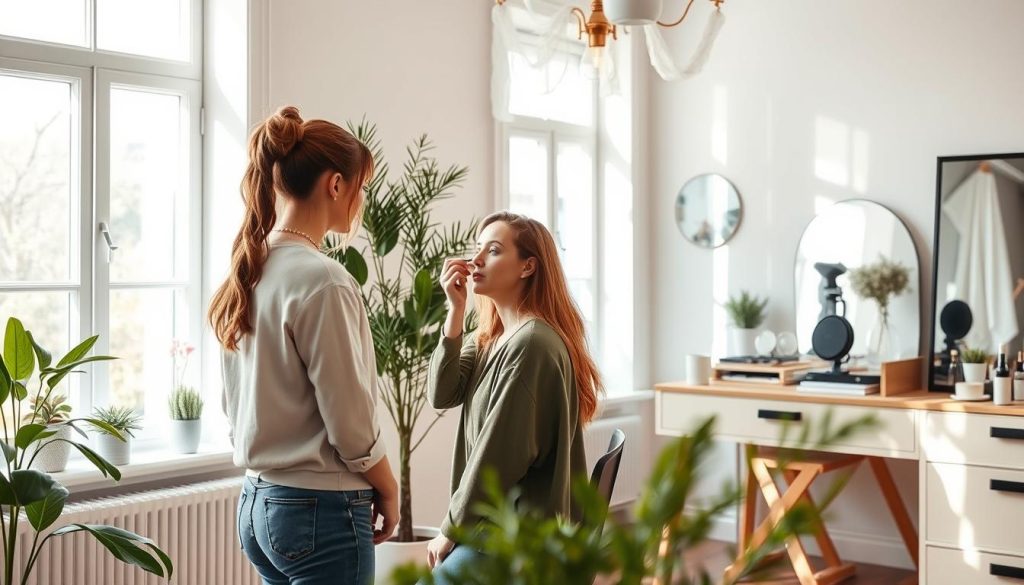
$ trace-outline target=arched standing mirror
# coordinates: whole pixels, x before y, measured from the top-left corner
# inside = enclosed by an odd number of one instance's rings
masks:
[[[716,248],[726,243],[736,232],[742,218],[742,202],[736,189],[725,177],[715,174],[704,174],[691,179],[681,188],[676,198],[675,217],[678,228],[685,238],[696,245],[706,248]]]
[[[917,252],[909,231],[901,220],[886,207],[866,200],[848,200],[831,205],[820,212],[806,227],[799,243],[795,265],[795,292],[798,344],[801,352],[810,352],[812,332],[820,319],[826,314],[845,311],[845,316],[853,326],[855,339],[850,356],[865,356],[872,363],[919,356],[920,274]],[[888,287],[905,279],[901,294],[884,294]],[[862,277],[855,287],[853,279],[858,275]],[[881,295],[885,304],[884,310],[878,299]]]

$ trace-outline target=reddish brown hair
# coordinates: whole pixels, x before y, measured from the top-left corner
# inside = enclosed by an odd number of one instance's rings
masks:
[[[249,161],[240,187],[245,207],[242,225],[234,241],[229,276],[212,297],[208,318],[218,340],[226,349],[234,351],[242,337],[252,332],[250,312],[252,292],[262,276],[263,266],[269,251],[267,239],[277,220],[275,207],[277,190],[288,197],[304,200],[311,196],[315,184],[324,172],[338,172],[352,187],[351,198],[361,207],[359,191],[373,173],[373,158],[367,147],[338,125],[324,120],[303,121],[297,108],[286,105],[256,127],[250,136],[248,148]],[[361,208],[354,211],[357,222]]]
[[[543,320],[557,332],[565,344],[572,364],[578,396],[580,419],[587,424],[596,415],[597,395],[603,389],[600,374],[587,346],[584,322],[579,309],[571,297],[553,237],[547,228],[539,222],[524,216],[508,212],[497,212],[483,219],[478,228],[478,233],[493,222],[504,222],[512,229],[520,259],[535,258],[537,266],[532,275],[526,279],[525,291],[519,307],[522,312],[533,315]],[[480,347],[485,348],[502,334],[503,326],[493,301],[479,295],[475,300],[480,318],[477,339]]]

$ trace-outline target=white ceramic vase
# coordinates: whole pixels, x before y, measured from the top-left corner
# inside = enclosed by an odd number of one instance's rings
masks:
[[[961,366],[963,367],[964,377],[965,381],[969,383],[981,383],[985,381],[988,367],[987,363],[965,363]]]
[[[390,576],[396,567],[411,562],[426,564],[427,560],[427,544],[440,533],[439,528],[418,526],[413,528],[416,541],[412,542],[396,542],[392,540],[387,541],[376,547],[375,552],[375,582],[379,585],[393,585]]]
[[[729,334],[727,346],[727,352],[728,356],[753,356],[757,354],[755,340],[758,333],[757,329],[749,328],[751,329],[733,327],[729,329]]]
[[[43,444],[57,439],[70,440],[72,429],[64,425],[55,435],[34,444],[32,454],[29,455],[29,459],[33,459],[31,468],[42,472],[51,473],[63,471],[67,465],[71,447],[70,443],[59,441],[48,444],[41,448]]]
[[[131,446],[132,436],[125,435],[125,442],[112,435],[102,432],[98,432],[94,434],[94,443],[96,452],[103,458],[113,465],[126,465],[130,463]]]
[[[171,440],[172,446],[175,452],[183,454],[193,454],[197,452],[201,436],[202,425],[200,419],[192,420],[170,420],[171,432]]]

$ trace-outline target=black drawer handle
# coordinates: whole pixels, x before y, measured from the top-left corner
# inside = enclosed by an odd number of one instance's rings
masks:
[[[990,575],[994,576],[1014,578],[1017,579],[1024,579],[1024,568],[990,563]]]
[[[990,481],[990,489],[994,491],[1000,491],[1020,493],[1024,494],[1024,483],[1004,480],[992,479]]]
[[[996,438],[1007,439],[1024,440],[1024,429],[999,427],[990,427],[990,438]]]
[[[758,418],[770,420],[793,421],[801,421],[802,417],[802,412],[782,411],[759,409],[758,412]]]

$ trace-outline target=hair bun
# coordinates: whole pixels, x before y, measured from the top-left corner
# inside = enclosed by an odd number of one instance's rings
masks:
[[[272,158],[279,159],[287,156],[303,138],[304,130],[303,126],[304,122],[295,106],[282,106],[274,115],[267,119],[265,128],[266,134],[266,145]]]

